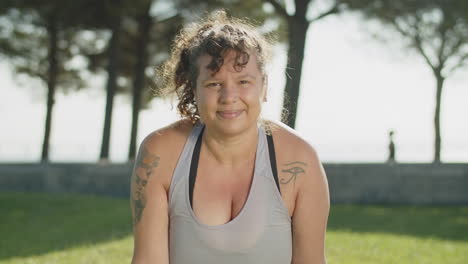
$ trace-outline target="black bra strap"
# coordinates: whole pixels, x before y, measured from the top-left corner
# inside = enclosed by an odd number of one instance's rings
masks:
[[[193,197],[193,192],[195,181],[197,174],[198,165],[202,139],[202,135],[205,128],[206,127],[203,127],[199,135],[194,149],[190,166],[189,179],[189,190],[190,204],[193,209],[192,203]]]
[[[281,190],[279,184],[277,169],[276,162],[276,157],[275,152],[273,139],[272,135],[268,135],[267,133],[267,137],[268,145],[270,159],[271,167],[276,184],[279,192],[281,193]]]
[[[193,209],[192,201],[193,203],[193,194],[194,186],[197,174],[199,158],[201,147],[203,131],[204,131],[205,127],[203,127],[199,135],[193,151],[189,174],[189,192],[190,204]],[[267,135],[268,148],[269,152],[271,167],[276,184],[279,192],[281,193],[281,189],[280,189],[277,171],[276,160],[273,138],[271,135]]]

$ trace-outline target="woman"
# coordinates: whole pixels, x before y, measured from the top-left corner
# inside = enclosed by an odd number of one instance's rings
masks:
[[[152,263],[160,264],[205,263],[276,263],[280,264],[299,263],[325,263],[324,244],[329,207],[328,186],[324,170],[314,149],[292,129],[279,123],[261,121],[260,116],[262,104],[267,98],[267,78],[265,67],[270,47],[268,42],[252,27],[240,20],[227,18],[223,11],[216,11],[204,20],[185,27],[175,40],[171,59],[166,63],[162,74],[167,80],[166,84],[176,92],[180,100],[178,107],[183,119],[148,135],[141,144],[131,183],[131,202],[134,224],[134,247],[133,264]]]

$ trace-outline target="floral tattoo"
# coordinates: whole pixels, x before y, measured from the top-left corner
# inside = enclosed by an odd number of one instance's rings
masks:
[[[150,178],[152,174],[152,170],[158,166],[160,158],[155,155],[150,153],[147,148],[142,149],[137,158],[133,175],[132,183],[134,187],[132,194],[132,201],[134,210],[133,225],[136,225],[141,219],[144,210],[146,205],[146,201],[145,189]]]

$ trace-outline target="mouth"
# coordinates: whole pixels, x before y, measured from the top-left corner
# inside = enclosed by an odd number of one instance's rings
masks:
[[[217,115],[224,119],[233,119],[239,116],[243,111],[244,110],[240,110],[236,111],[217,111]]]

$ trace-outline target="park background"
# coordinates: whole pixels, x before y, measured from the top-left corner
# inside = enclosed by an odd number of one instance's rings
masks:
[[[331,263],[465,263],[468,258],[468,197],[468,169],[466,165],[468,158],[468,67],[461,67],[445,80],[441,106],[441,163],[432,163],[434,155],[434,120],[436,83],[433,72],[418,51],[407,47],[405,39],[389,27],[367,18],[365,10],[347,6],[339,1],[311,1],[307,17],[311,19],[325,12],[336,3],[340,10],[311,23],[307,35],[295,128],[315,147],[325,167],[333,196],[339,192],[344,195],[334,197],[327,236],[327,257]],[[59,87],[55,93],[48,160],[40,163],[46,115],[47,86],[44,81],[18,74],[13,57],[4,54],[0,67],[0,120],[3,128],[0,134],[0,208],[6,215],[0,223],[6,238],[0,246],[0,263],[128,263],[132,248],[128,200],[120,198],[104,198],[102,194],[116,197],[128,197],[125,189],[132,161],[128,160],[132,109],[132,77],[121,78],[120,94],[115,95],[110,131],[108,163],[98,163],[102,143],[108,81],[105,58],[99,62],[101,69],[94,74],[85,69],[88,58],[77,56],[71,65],[84,72],[86,86],[78,92],[68,87]],[[256,11],[242,10],[243,6],[235,1],[174,1],[152,1],[151,13],[155,20],[176,16],[174,4],[183,6],[179,23],[183,23],[207,10],[222,7],[236,15],[252,17],[259,12],[259,21],[270,21],[266,28],[275,26],[281,19],[269,1],[249,1],[248,8],[257,7]],[[287,45],[281,37],[289,31],[281,25],[276,33],[283,42],[276,47],[273,61],[269,68],[269,96],[264,111],[264,117],[280,120],[284,89]],[[148,107],[140,111],[136,141],[138,145],[147,134],[178,119],[174,102],[152,97],[149,92]],[[119,174],[119,185],[114,189],[94,186],[92,177],[105,179],[111,173]],[[5,34],[12,25],[8,23],[8,4],[15,5],[21,1],[5,1],[0,18],[2,41],[8,40]],[[389,130],[395,130],[396,164],[387,164]],[[99,45],[103,54],[110,39],[110,29],[99,28]],[[296,12],[294,5],[308,1],[277,1],[290,15]],[[25,48],[45,50],[46,43],[23,41]],[[147,64],[148,90],[154,77],[154,64]],[[100,197],[69,194],[78,192],[100,194]],[[456,4],[462,1],[442,1],[444,5]],[[437,10],[428,18],[437,21]],[[467,43],[464,35],[462,50],[466,51]],[[18,240],[18,233],[27,239]],[[418,1],[408,1],[416,7]],[[58,2],[46,1],[53,6]],[[95,222],[89,225],[91,216]]]
[[[402,162],[429,162],[433,159],[434,139],[433,119],[435,108],[435,79],[430,69],[419,54],[406,48],[399,37],[395,35],[390,44],[378,41],[368,33],[370,25],[354,14],[345,13],[321,20],[313,24],[309,29],[304,61],[304,69],[296,128],[315,147],[324,162],[383,162],[388,156],[388,131],[392,129],[396,132],[395,139],[397,159]],[[83,90],[66,93],[57,90],[52,122],[50,160],[57,161],[93,162],[98,159],[102,138],[106,93],[106,74],[102,73],[94,77]],[[6,59],[0,65],[0,115],[4,129],[0,135],[0,159],[4,161],[40,161],[46,110],[47,89],[42,82],[29,80],[21,87],[15,80],[15,74]],[[442,99],[441,121],[442,139],[441,160],[445,162],[468,162],[468,88],[468,71],[464,67],[447,79]],[[110,141],[110,161],[121,162],[127,160],[131,120],[131,94],[115,96]],[[276,120],[280,119],[285,79],[284,70],[286,59],[286,45],[277,45],[273,62],[270,66],[269,97],[265,107],[264,116]],[[149,108],[141,111],[137,141],[141,142],[147,134],[178,119],[178,115],[169,100],[156,98],[151,101]]]

